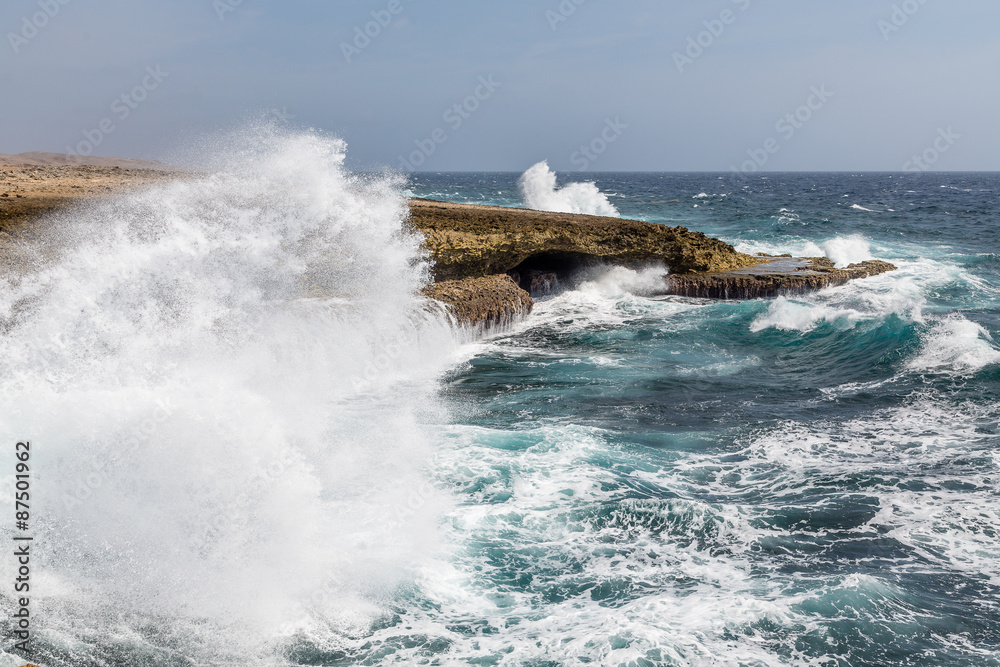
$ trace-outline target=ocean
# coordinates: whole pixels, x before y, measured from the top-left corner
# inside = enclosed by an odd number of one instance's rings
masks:
[[[260,137],[220,157],[212,178],[157,186],[55,218],[30,276],[5,275],[0,298],[0,405],[4,443],[30,438],[37,501],[33,568],[34,662],[43,665],[481,665],[1000,666],[1000,174],[680,174],[628,173],[542,174],[527,197],[516,173],[357,175],[343,169],[344,144],[314,135]],[[746,251],[828,257],[839,265],[876,257],[898,265],[896,272],[805,295],[746,301],[714,301],[655,295],[666,268],[592,267],[537,303],[530,318],[481,339],[452,328],[414,294],[430,275],[418,238],[406,231],[405,196],[521,207],[530,199],[704,231]],[[4,456],[4,493],[13,493],[13,455]],[[5,623],[3,666],[18,664]],[[5,557],[0,577],[13,582],[16,565]],[[9,618],[15,600],[5,587],[2,613]]]

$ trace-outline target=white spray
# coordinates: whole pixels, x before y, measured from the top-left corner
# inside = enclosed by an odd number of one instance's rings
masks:
[[[108,652],[137,651],[155,662],[180,655],[195,663],[263,664],[281,660],[282,644],[292,633],[321,633],[326,646],[362,631],[381,613],[381,603],[433,546],[434,518],[444,499],[421,474],[434,450],[433,434],[424,424],[441,417],[433,383],[457,349],[455,334],[417,293],[429,276],[419,239],[405,228],[407,209],[401,183],[393,178],[365,179],[344,172],[344,142],[311,134],[288,135],[264,127],[230,141],[211,172],[128,194],[49,220],[37,252],[45,260],[34,272],[0,275],[0,441],[32,440],[37,558],[33,596],[48,644],[63,646],[77,664],[99,662]],[[0,575],[12,582],[11,559],[3,559]]]
[[[556,175],[549,167],[545,160],[530,167],[519,179],[519,183],[525,203],[530,209],[545,211],[618,217],[619,212],[593,182],[569,183],[561,188],[557,187]]]

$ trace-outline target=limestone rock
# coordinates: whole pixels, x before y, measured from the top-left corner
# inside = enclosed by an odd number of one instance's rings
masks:
[[[666,294],[713,299],[748,299],[797,294],[843,284],[851,280],[869,277],[896,270],[895,265],[875,259],[853,264],[843,269],[836,268],[833,262],[826,258],[796,258],[789,256],[776,257],[760,256],[762,262],[752,267],[700,275],[669,275],[666,279]]]
[[[474,327],[494,328],[508,325],[529,314],[533,307],[534,303],[529,294],[524,290],[509,276],[505,274],[468,278],[457,280],[437,282],[426,287],[423,291],[424,296],[445,304],[457,322]]]
[[[734,248],[720,240],[683,228],[625,219],[441,202],[413,198],[411,202],[411,224],[423,233],[435,264],[434,272],[436,280],[449,280],[514,272],[526,274],[530,269],[553,273],[585,260],[597,260],[626,265],[654,261],[663,261],[674,274],[722,271],[751,266],[762,261],[752,256],[736,252]]]

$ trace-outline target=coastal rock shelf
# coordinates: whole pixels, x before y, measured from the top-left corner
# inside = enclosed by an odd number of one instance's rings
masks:
[[[715,299],[752,299],[807,292],[895,270],[894,265],[874,259],[839,269],[828,259],[744,255],[722,241],[688,229],[632,220],[413,199],[411,203],[411,224],[423,234],[434,263],[435,277],[439,282],[424,293],[448,304],[459,321],[496,324],[531,310],[531,296],[545,295],[558,282],[580,267],[598,263],[638,266],[660,261],[670,269],[662,294]]]
[[[105,196],[121,189],[180,178],[179,172],[147,168],[83,165],[65,165],[49,166],[37,163],[37,158],[23,158],[27,161],[36,160],[27,165],[17,163],[18,156],[0,155],[0,230],[8,232],[15,230],[20,222],[35,218],[64,208],[79,200]],[[121,160],[125,164],[148,164],[130,160]],[[43,156],[52,154],[29,154],[33,156]]]
[[[409,226],[421,234],[433,262],[434,282],[422,294],[445,305],[457,322],[481,328],[502,327],[532,312],[532,294],[547,294],[576,269],[597,263],[638,267],[659,262],[668,268],[663,294],[716,299],[748,299],[798,293],[828,287],[894,270],[892,265],[875,259],[839,269],[828,259],[758,256],[740,253],[725,242],[685,228],[625,219],[411,199]],[[32,234],[31,220],[89,198],[104,196],[131,187],[193,176],[157,164],[104,159],[100,164],[77,165],[64,156],[33,154],[29,156],[0,156],[0,266],[21,265],[19,237]]]
[[[760,259],[737,251],[723,241],[683,228],[626,219],[412,199],[411,204],[411,224],[422,233],[435,262],[434,271],[436,280],[450,280],[506,273],[526,274],[531,271],[553,271],[561,274],[582,263],[593,261],[629,265],[660,261],[669,266],[672,273],[716,272],[743,268],[759,263]]]
[[[865,278],[896,270],[895,265],[875,259],[853,264],[840,270],[828,258],[805,258],[760,256],[761,263],[747,268],[695,275],[669,275],[666,279],[666,294],[691,297],[715,299],[753,299],[795,294],[841,285],[851,280]]]

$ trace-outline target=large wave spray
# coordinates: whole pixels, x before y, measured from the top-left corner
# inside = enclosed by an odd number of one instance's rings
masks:
[[[0,440],[32,440],[37,556],[32,604],[41,621],[38,660],[77,664],[109,664],[123,654],[151,663],[283,664],[291,643],[306,638],[332,650],[342,638],[362,634],[382,612],[382,603],[431,549],[434,511],[444,502],[420,472],[433,451],[432,436],[422,424],[437,413],[433,382],[457,349],[452,331],[418,294],[429,273],[419,240],[403,225],[408,213],[400,182],[390,177],[363,179],[343,170],[344,142],[311,134],[285,134],[265,128],[234,138],[209,173],[116,197],[50,220],[35,249],[40,265],[34,271],[2,274],[0,306]],[[10,558],[2,560],[4,581],[13,580]]]
[[[530,209],[545,211],[618,217],[619,212],[593,182],[569,183],[561,188],[557,187],[556,175],[549,167],[546,160],[532,166],[519,178],[519,183],[525,203]]]

